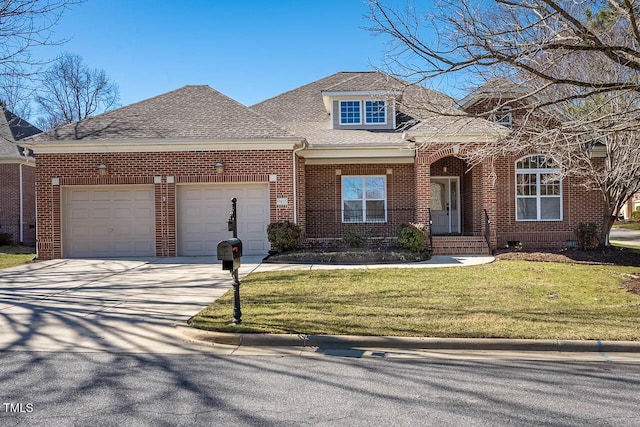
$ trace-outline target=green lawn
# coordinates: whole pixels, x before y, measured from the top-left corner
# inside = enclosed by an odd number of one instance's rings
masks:
[[[2,269],[20,265],[30,262],[35,256],[33,248],[20,246],[0,246],[0,269]]]
[[[640,222],[634,222],[632,223],[625,223],[615,224],[614,223],[613,228],[618,228],[636,230],[640,230]]]
[[[251,274],[243,280],[241,287],[243,323],[236,327],[230,324],[232,313],[232,291],[228,292],[192,319],[189,323],[195,327],[216,331],[411,336],[631,340],[640,340],[640,296],[627,292],[621,285],[634,273],[640,275],[639,268],[576,264],[515,261],[497,261],[488,265],[461,268],[289,271]]]

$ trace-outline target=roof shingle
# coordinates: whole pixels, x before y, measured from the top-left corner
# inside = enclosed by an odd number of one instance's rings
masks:
[[[79,122],[60,126],[29,139],[35,142],[61,140],[125,140],[148,139],[248,139],[289,138],[295,136],[276,123],[206,85],[189,85],[176,90],[83,120]]]

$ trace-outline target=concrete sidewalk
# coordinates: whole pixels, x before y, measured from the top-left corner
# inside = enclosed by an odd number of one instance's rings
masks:
[[[347,264],[325,263],[277,263],[261,262],[253,272],[280,271],[287,270],[321,270],[344,269],[369,269],[392,268],[436,268],[459,267],[472,266],[490,263],[496,259],[492,256],[484,255],[437,255],[428,260],[419,262],[393,263],[369,264]]]

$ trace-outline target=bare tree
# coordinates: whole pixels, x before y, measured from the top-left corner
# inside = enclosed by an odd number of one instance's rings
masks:
[[[0,4],[0,78],[8,77],[13,78],[17,76],[27,77],[38,71],[33,68],[42,65],[44,61],[36,59],[32,56],[32,47],[61,44],[63,40],[54,39],[52,29],[59,21],[66,9],[71,5],[81,1],[75,0],[3,0]]]
[[[69,6],[81,2],[81,0],[2,0],[0,4],[0,101],[8,109],[20,117],[28,119],[31,112],[31,98],[33,94],[34,79],[47,60],[37,59],[31,54],[34,47],[60,44],[65,41],[53,37],[53,29]]]
[[[0,76],[0,102],[10,111],[24,120],[29,120],[31,113],[31,102],[34,92],[31,84],[23,76],[15,75],[10,75]]]
[[[486,114],[491,115],[507,103],[520,110],[522,118],[507,137],[497,143],[478,144],[466,152],[466,160],[473,166],[488,158],[534,150],[552,156],[562,167],[562,175],[578,177],[586,185],[600,190],[606,210],[601,226],[601,244],[605,245],[616,214],[624,202],[640,188],[640,57],[640,6],[637,0],[497,0],[489,2],[478,0],[442,0],[431,15],[412,6],[402,10],[388,6],[381,0],[370,1],[374,32],[390,36],[393,43],[388,56],[395,75],[418,83],[438,76],[459,74],[476,84],[497,77],[507,78],[519,86],[517,99],[506,99]]]
[[[104,70],[89,68],[77,54],[65,53],[57,59],[51,67],[43,74],[40,92],[35,99],[43,115],[37,122],[40,128],[47,129],[61,125],[75,122],[86,118],[94,114],[106,111],[116,106],[119,99],[119,92],[117,84],[111,81]]]

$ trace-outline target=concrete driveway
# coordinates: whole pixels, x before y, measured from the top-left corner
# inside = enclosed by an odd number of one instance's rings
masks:
[[[55,260],[36,263],[0,271],[0,350],[57,351],[91,352],[98,351],[137,353],[182,353],[202,350],[200,345],[189,342],[174,329],[175,322],[184,322],[226,291],[232,284],[230,273],[221,270],[220,262],[211,257],[191,258],[160,258],[93,260]],[[239,276],[244,276],[259,266],[262,257],[243,257]],[[229,315],[231,320],[232,310],[230,306]]]

